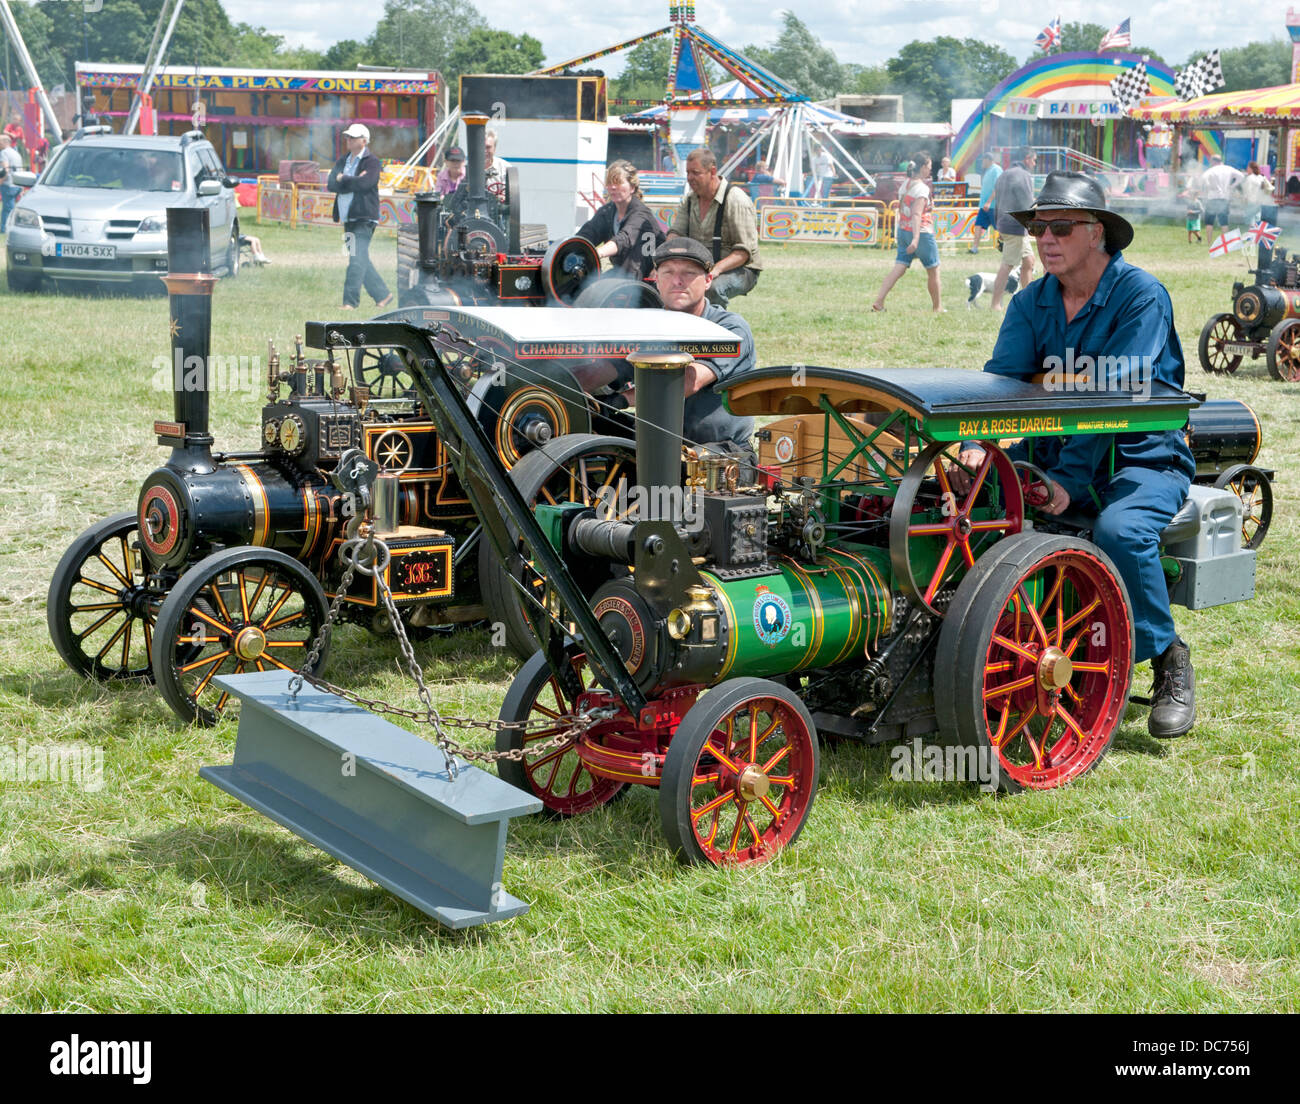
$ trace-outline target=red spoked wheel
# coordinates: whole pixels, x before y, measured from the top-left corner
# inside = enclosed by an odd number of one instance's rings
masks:
[[[1236,371],[1244,359],[1242,354],[1228,351],[1228,347],[1237,345],[1245,340],[1245,332],[1241,324],[1232,312],[1216,314],[1204,326],[1198,341],[1198,356],[1204,370],[1213,373],[1231,373]]]
[[[935,695],[941,728],[961,746],[976,749],[982,781],[993,773],[1003,791],[1062,787],[1096,765],[1109,747],[1126,709],[1133,657],[1133,624],[1127,592],[1112,562],[1090,542],[1027,532],[1006,542],[960,586],[940,635],[935,670],[953,672],[954,693]]]
[[[795,841],[812,807],[819,770],[818,740],[811,716],[792,690],[764,679],[740,678],[726,681],[702,697],[685,715],[669,747],[660,786],[660,812],[665,836],[684,862],[745,865],[766,862]]]
[[[498,761],[498,773],[503,780],[540,798],[547,813],[561,818],[590,812],[615,800],[625,792],[628,784],[593,775],[582,762],[573,744],[569,744],[532,754],[519,761],[504,759]],[[574,713],[577,694],[566,691],[550,668],[543,653],[539,651],[526,661],[507,692],[499,717],[502,726],[497,730],[496,745],[498,751],[513,751],[549,741],[563,731],[568,724],[562,719]],[[584,654],[571,648],[565,659],[583,692],[594,682]],[[513,727],[526,722],[527,728]]]
[[[935,604],[937,594],[955,584],[995,542],[1022,529],[1024,505],[1019,479],[1009,457],[992,442],[981,442],[985,456],[973,470],[962,468],[970,482],[965,491],[957,492],[949,465],[957,465],[956,453],[960,446],[936,441],[918,455],[900,481],[890,519],[890,551],[892,568],[902,590],[936,617],[944,614]]]
[[[1266,362],[1269,373],[1274,379],[1289,382],[1300,382],[1300,319],[1286,319],[1276,325],[1270,333],[1266,349]]]

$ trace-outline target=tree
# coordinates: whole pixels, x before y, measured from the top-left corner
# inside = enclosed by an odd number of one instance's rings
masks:
[[[454,47],[476,29],[488,29],[484,19],[469,0],[385,0],[384,13],[366,45],[378,64],[411,69],[445,71]]]
[[[628,51],[624,70],[612,83],[611,97],[615,99],[661,101],[665,96],[671,53],[671,40],[665,36],[641,44]]]
[[[783,13],[783,31],[771,49],[751,45],[742,51],[753,60],[789,84],[799,92],[813,99],[825,99],[840,92],[843,79],[843,69],[832,51],[821,44],[820,40],[791,12],[787,11]]]
[[[1291,83],[1291,43],[1286,40],[1276,39],[1268,42],[1253,42],[1241,47],[1221,50],[1220,57],[1226,86],[1218,91],[1241,91]],[[1199,51],[1188,59],[1189,63],[1207,52]]]
[[[544,55],[541,42],[529,34],[515,35],[507,31],[477,28],[455,45],[450,52],[443,73],[449,84],[458,76],[465,73],[523,74],[531,72],[541,67]]]
[[[937,119],[947,119],[952,98],[982,97],[1002,79],[1018,67],[1015,59],[999,47],[974,39],[958,39],[948,36],[941,36],[929,42],[914,41],[906,45],[885,65],[895,89],[904,95],[905,112],[909,118],[927,117]]]
[[[330,46],[321,56],[321,67],[330,70],[355,70],[358,64],[372,64],[369,47],[364,43],[351,39],[343,39]]]
[[[851,94],[870,95],[886,94],[892,91],[891,77],[885,65],[866,66],[849,63],[844,65],[842,92]]]

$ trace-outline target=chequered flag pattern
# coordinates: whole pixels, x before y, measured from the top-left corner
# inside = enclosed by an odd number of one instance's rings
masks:
[[[1150,93],[1145,58],[1131,69],[1122,72],[1109,83],[1112,94],[1126,113],[1128,112]]]
[[[1220,51],[1216,49],[1176,73],[1174,85],[1176,94],[1185,101],[1213,92],[1225,85],[1220,59]]]

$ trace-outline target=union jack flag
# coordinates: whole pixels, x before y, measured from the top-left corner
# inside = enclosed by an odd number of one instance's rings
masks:
[[[1036,47],[1048,53],[1060,44],[1061,32],[1061,22],[1059,14],[1054,20],[1050,22],[1037,36],[1034,43]]]
[[[1280,233],[1280,228],[1269,224],[1261,219],[1254,222],[1245,233],[1246,237],[1252,239],[1257,246],[1264,244],[1271,246],[1275,243]]]
[[[1132,44],[1130,24],[1130,19],[1126,19],[1104,35],[1098,47],[1098,52],[1110,49],[1123,49],[1130,48]]]

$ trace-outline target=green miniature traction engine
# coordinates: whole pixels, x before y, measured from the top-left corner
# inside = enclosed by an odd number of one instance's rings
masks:
[[[876,742],[930,736],[986,763],[1002,790],[1051,789],[1080,777],[1105,755],[1128,705],[1133,656],[1132,615],[1123,583],[1105,555],[1089,541],[1086,517],[1046,528],[1033,509],[1042,474],[1013,462],[997,443],[1002,438],[1183,428],[1198,402],[1186,393],[1158,385],[1140,405],[1122,394],[1057,395],[1033,384],[967,371],[763,367],[726,380],[731,411],[774,419],[760,431],[758,464],[722,449],[682,447],[684,355],[634,354],[638,410],[636,452],[595,460],[575,475],[564,438],[547,443],[507,474],[434,354],[435,331],[328,324],[308,327],[309,344],[338,349],[366,340],[406,349],[417,386],[451,453],[538,647],[512,683],[500,714],[498,750],[523,752],[498,764],[501,776],[539,799],[551,814],[569,817],[605,806],[635,784],[657,788],[663,832],[684,859],[717,864],[763,862],[797,838],[816,795],[821,737]],[[1242,545],[1242,499],[1231,491],[1198,484],[1163,534],[1171,601],[1196,609],[1252,598],[1256,552]],[[961,440],[980,438],[986,457],[960,493],[949,474]],[[567,474],[568,493],[530,501],[520,487],[548,465]],[[1254,423],[1243,404],[1210,404],[1207,425]],[[1196,427],[1190,428],[1203,456],[1224,444]],[[582,731],[557,747],[555,738],[577,719]]]

